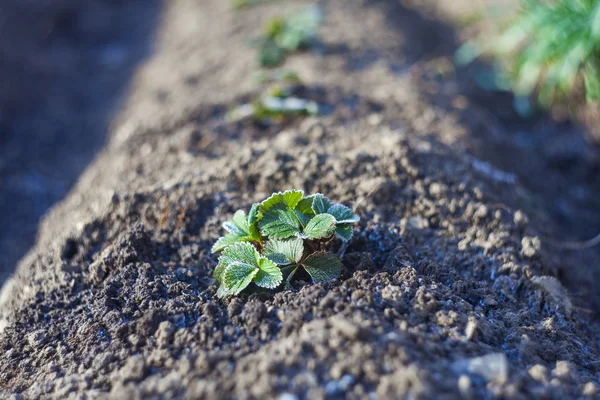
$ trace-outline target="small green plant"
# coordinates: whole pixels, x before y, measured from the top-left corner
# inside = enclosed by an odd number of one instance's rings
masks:
[[[300,79],[296,73],[292,71],[276,71],[271,74],[260,73],[255,76],[255,80],[266,86],[261,94],[260,94],[249,103],[234,107],[228,112],[228,119],[234,121],[251,118],[255,121],[265,123],[279,123],[290,117],[305,115],[316,115],[319,111],[319,107],[317,103],[313,101],[297,97],[293,95],[293,88],[301,83]]]
[[[252,206],[247,215],[243,210],[237,210],[232,219],[222,224],[227,234],[216,241],[211,252],[222,252],[213,276],[220,284],[217,294],[220,298],[238,294],[252,283],[265,289],[276,289],[285,281],[288,286],[297,271],[304,270],[311,278],[314,283],[325,282],[338,277],[341,271],[341,260],[337,255],[327,251],[331,246],[332,238],[337,237],[346,243],[353,235],[353,225],[360,220],[349,207],[339,204],[335,204],[322,194],[314,194],[306,197],[301,189],[275,193],[265,200]]]
[[[233,8],[237,9],[258,5],[264,3],[278,1],[276,0],[232,0],[231,3]]]
[[[262,67],[274,67],[282,63],[290,52],[297,51],[308,46],[317,41],[318,31],[323,19],[321,9],[316,5],[312,5],[307,7],[299,13],[286,18],[282,17],[274,17],[268,20],[264,28],[264,34],[256,40],[259,50],[259,62]]]
[[[488,44],[471,42],[462,47],[456,55],[460,63],[467,63],[481,54],[490,54],[499,59],[507,60],[508,79],[516,96],[528,97],[535,93],[541,106],[549,107],[558,99],[567,97],[573,93],[580,82],[585,91],[585,96],[588,101],[600,101],[600,0],[522,0],[522,7],[516,20],[499,36]]]

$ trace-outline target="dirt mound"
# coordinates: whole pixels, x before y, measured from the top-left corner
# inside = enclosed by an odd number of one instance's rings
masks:
[[[559,282],[545,275],[555,273],[552,256],[544,253],[523,212],[495,207],[514,184],[492,181],[474,172],[470,164],[437,141],[415,138],[414,133],[389,121],[395,107],[364,104],[348,120],[344,102],[329,116],[306,120],[270,138],[255,139],[250,128],[234,139],[214,141],[209,150],[198,151],[197,130],[179,128],[163,146],[166,132],[145,133],[146,143],[156,143],[152,155],[138,158],[139,185],[164,170],[176,175],[176,180],[156,188],[114,194],[99,217],[81,227],[78,233],[61,242],[62,249],[38,255],[27,270],[35,276],[21,278],[9,300],[24,299],[9,316],[3,335],[2,378],[8,387],[29,397],[64,397],[72,393],[147,396],[270,397],[288,392],[301,397],[345,396],[357,398],[375,393],[382,398],[478,395],[488,392],[507,397],[548,394],[572,397],[581,395],[597,372],[594,335],[581,315],[575,313]],[[327,285],[302,284],[299,290],[273,294],[258,293],[222,301],[215,299],[216,284],[210,275],[215,263],[208,250],[219,233],[219,225],[237,207],[244,207],[282,187],[304,188],[307,192],[320,191],[341,202],[352,203],[362,218],[361,229],[349,244],[342,279]],[[216,116],[199,124],[206,136],[233,127]],[[479,365],[472,358],[496,353],[507,355]]]
[[[164,96],[139,106],[116,130],[109,147],[83,177],[71,195],[45,219],[37,247],[27,256],[0,296],[0,394],[20,394],[27,398],[320,398],[575,398],[595,395],[599,374],[598,325],[570,299],[558,278],[565,257],[546,243],[544,235],[558,228],[515,175],[494,168],[457,146],[467,134],[456,114],[432,104],[412,75],[399,76],[383,67],[376,51],[364,53],[377,60],[370,68],[353,59],[348,68],[356,79],[334,70],[348,60],[343,50],[316,61],[310,56],[293,60],[302,71],[321,64],[323,77],[312,80],[302,92],[320,103],[325,114],[270,127],[225,121],[227,107],[248,97],[230,88],[210,98],[215,81],[194,81],[193,86],[206,97],[193,107],[178,107],[192,101],[173,88],[178,115],[143,112],[162,109]],[[239,208],[244,208],[276,191],[291,188],[324,193],[335,201],[350,205],[362,218],[345,254],[343,276],[328,284],[299,283],[297,289],[274,293],[258,292],[218,301],[212,272],[217,258],[208,251],[221,232],[220,224]],[[204,3],[184,2],[168,10],[173,43],[165,45],[170,51],[198,36],[193,29],[183,35],[179,18],[199,14],[215,37],[248,36],[255,24],[253,11],[240,21],[225,13],[223,2],[216,0]],[[368,46],[385,53],[394,49],[381,26],[389,6],[370,8],[359,1],[348,1],[333,15],[325,29],[334,38],[343,37],[360,52],[361,32],[372,28]],[[188,71],[168,52],[144,70],[150,82],[171,62],[178,78],[189,82]],[[221,83],[244,76],[214,45],[206,50],[222,63]],[[215,65],[203,63],[197,76],[212,76]],[[233,27],[221,28],[219,17],[237,20]]]

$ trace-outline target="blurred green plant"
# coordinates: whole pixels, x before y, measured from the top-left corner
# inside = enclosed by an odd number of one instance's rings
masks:
[[[308,115],[316,115],[319,111],[319,105],[314,101],[294,96],[294,88],[301,84],[300,78],[296,72],[287,70],[286,71],[279,70],[266,72],[262,71],[255,74],[254,80],[261,84],[266,85],[262,92],[250,102],[233,108],[228,112],[228,120],[235,121],[246,119],[251,119],[258,122],[267,123],[281,123],[287,118],[295,116]]]
[[[498,36],[493,41],[483,37],[478,40],[468,42],[459,49],[455,57],[459,64],[467,64],[482,55],[490,55],[498,59],[505,70],[505,76],[515,94],[522,99],[536,96],[540,106],[549,107],[558,100],[567,98],[582,88],[585,92],[585,97],[588,102],[600,101],[600,0],[522,0],[521,8],[515,20]],[[503,81],[502,71],[499,81]]]
[[[251,6],[258,5],[264,3],[277,1],[279,0],[232,0],[231,3],[233,8],[238,9]]]
[[[305,8],[297,14],[287,17],[273,17],[266,22],[263,35],[255,40],[255,44],[259,47],[259,62],[262,67],[274,67],[282,63],[290,52],[296,51],[305,48],[318,41],[318,31],[323,19],[322,11],[320,7],[313,4]]]
[[[212,252],[222,252],[214,272],[214,276],[220,286],[217,292],[217,297],[226,297],[238,294],[252,283],[259,287],[270,289],[276,289],[285,281],[287,287],[298,270],[303,270],[315,283],[326,282],[336,278],[340,275],[342,264],[339,256],[327,251],[334,236],[346,243],[353,235],[353,224],[359,221],[359,217],[349,208],[340,204],[335,204],[322,194],[316,194],[305,196],[303,190],[288,190],[284,192],[274,193],[262,202],[253,205],[247,214],[241,209],[222,225],[228,234],[219,238],[212,248]]]

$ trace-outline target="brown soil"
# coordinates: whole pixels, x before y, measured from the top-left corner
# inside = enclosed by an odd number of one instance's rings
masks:
[[[328,19],[323,30],[327,53],[294,55],[287,63],[305,78],[304,94],[322,103],[325,114],[269,127],[225,121],[226,110],[253,92],[247,80],[255,54],[243,44],[268,16],[295,9],[301,1],[233,11],[221,0],[181,0],[166,4],[154,54],[137,73],[127,101],[109,131],[109,143],[66,198],[44,218],[37,242],[0,293],[0,394],[37,398],[554,398],[594,397],[600,380],[597,312],[600,299],[592,289],[600,259],[597,248],[567,252],[557,242],[591,237],[599,222],[598,151],[588,146],[579,127],[555,123],[542,115],[528,121],[516,121],[508,98],[483,92],[472,85],[474,70],[456,71],[445,62],[456,48],[455,34],[433,7],[410,8],[395,1],[323,1]],[[215,298],[214,257],[209,251],[226,217],[275,191],[290,188],[325,193],[336,201],[352,205],[362,221],[346,252],[342,277],[324,286],[302,282],[295,291],[246,294],[222,301]]]

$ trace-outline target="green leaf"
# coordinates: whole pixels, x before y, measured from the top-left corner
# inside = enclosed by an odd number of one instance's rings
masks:
[[[260,258],[260,256],[258,252],[254,246],[248,243],[236,243],[227,247],[223,250],[222,254],[219,258],[219,262],[225,264],[226,267],[235,262],[240,262],[252,265],[257,266]]]
[[[304,230],[304,235],[311,239],[315,239],[324,238],[330,236],[334,232],[336,224],[335,218],[329,214],[320,214],[311,219]]]
[[[265,257],[266,257],[277,264],[282,265],[287,265],[299,262],[302,256],[304,248],[303,240],[298,238],[293,238],[286,240],[281,240],[273,239],[268,241],[265,247],[264,252]]]
[[[221,284],[218,289],[216,293],[216,294],[218,298],[222,298],[227,296],[229,295],[228,291],[223,284]]]
[[[277,204],[267,210],[259,222],[259,224],[262,234],[270,238],[275,238],[284,239],[295,235],[300,232],[299,222],[295,212],[284,204]]]
[[[243,233],[248,234],[249,232],[249,224],[244,211],[242,210],[238,210],[234,215],[231,221],[234,223],[236,227],[240,229]]]
[[[305,37],[301,31],[289,29],[286,29],[277,36],[276,41],[277,45],[282,48],[288,50],[296,50],[300,48],[304,43]]]
[[[585,66],[584,73],[584,77],[586,92],[586,97],[587,101],[592,102],[600,100],[600,69],[596,63],[592,61],[588,61]],[[598,8],[600,9],[600,3]],[[597,14],[600,15],[600,13]]]
[[[344,223],[342,224],[338,224],[336,225],[335,234],[337,237],[344,241],[348,241],[351,239],[353,232],[353,226],[348,223]]]
[[[312,208],[312,204],[313,202],[314,196],[308,196],[299,201],[299,202],[296,206],[296,210],[301,213],[305,215],[313,215],[315,214]]]
[[[307,215],[302,213],[297,210],[294,210],[295,213],[303,228],[304,227],[305,227],[312,217],[314,215]]]
[[[288,190],[283,193],[283,199],[286,204],[292,209],[294,209],[301,200],[303,198],[304,192],[301,190]]]
[[[267,40],[264,45],[263,45],[259,54],[260,56],[260,65],[264,67],[273,67],[278,65],[285,59],[286,55],[286,51],[278,46],[273,40]]]
[[[257,203],[253,204],[248,214],[248,218],[247,219],[248,225],[252,225],[253,224],[258,220],[259,215],[258,210],[259,212],[259,205],[260,204]]]
[[[248,239],[241,237],[233,233],[231,233],[219,238],[215,243],[211,249],[211,252],[214,253],[220,251],[224,249],[228,246],[232,244],[244,241]]]
[[[233,243],[242,242],[250,242],[255,240],[260,242],[260,237],[253,226],[248,222],[250,214],[247,219],[245,212],[242,210],[238,210],[234,215],[232,219],[223,223],[223,228],[229,232],[228,234],[223,237],[219,238],[213,246],[211,250],[214,253],[222,250]]]
[[[305,259],[302,263],[303,266],[312,279],[314,283],[320,283],[329,281],[338,277],[341,272],[342,262],[336,255],[323,252],[318,252],[312,254]]]
[[[267,211],[272,207],[276,205],[281,203],[285,203],[289,208],[294,209],[301,200],[303,196],[303,190],[286,190],[288,191],[274,193],[264,201],[260,203],[260,211],[263,213]]]
[[[351,209],[343,205],[339,204],[334,204],[328,209],[327,213],[333,216],[337,223],[354,223],[359,221],[360,219]]]
[[[217,282],[222,283],[222,275],[226,267],[227,266],[223,263],[218,263],[218,264],[215,268],[213,275]]]
[[[255,277],[254,276],[254,281],[258,286],[269,289],[273,289],[280,285],[283,279],[282,272],[276,264],[270,260],[266,258],[261,258],[259,265],[259,270]]]
[[[232,219],[225,222],[222,225],[225,230],[231,233],[235,234],[239,236],[243,236],[248,234],[248,226],[245,215],[244,211],[238,210],[234,215]]]
[[[253,240],[258,241],[256,242],[262,243],[260,232],[259,232],[257,224],[255,223],[250,226],[250,234]]]
[[[262,215],[263,214],[267,211],[274,206],[278,204],[283,203],[283,197],[281,192],[276,192],[278,193],[274,193],[266,199],[260,203],[259,204],[259,211]]]
[[[291,285],[291,281],[293,278],[299,267],[298,265],[291,265],[293,266],[284,267],[282,270],[283,274],[284,272],[286,282],[285,286],[285,290],[292,290],[293,288]]]
[[[223,283],[228,294],[235,295],[239,294],[242,290],[246,288],[257,274],[259,270],[256,266],[237,261],[230,264],[223,273]]]
[[[332,204],[330,200],[328,198],[321,194],[315,194],[313,198],[312,207],[311,207],[314,213],[317,214],[321,214],[326,213],[331,206]]]

